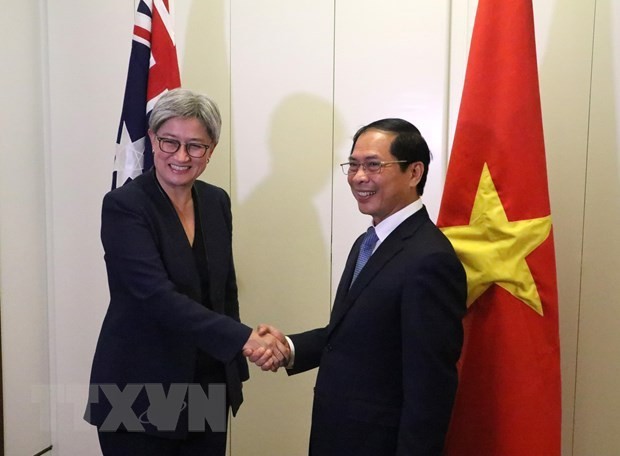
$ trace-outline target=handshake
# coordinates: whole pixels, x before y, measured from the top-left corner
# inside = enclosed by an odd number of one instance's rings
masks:
[[[249,338],[243,348],[243,355],[263,370],[275,372],[282,366],[286,367],[289,363],[291,355],[291,350],[287,340],[283,333],[271,325],[260,324],[256,330],[253,330]]]

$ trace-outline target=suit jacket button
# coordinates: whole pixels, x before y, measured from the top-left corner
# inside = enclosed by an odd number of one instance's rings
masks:
[[[333,350],[333,346],[332,348],[331,344],[327,344],[326,348],[326,352],[327,351],[329,352]]]

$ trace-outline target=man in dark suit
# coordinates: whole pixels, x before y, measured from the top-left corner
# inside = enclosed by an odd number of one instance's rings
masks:
[[[430,154],[427,144],[416,127],[401,119],[383,119],[363,127],[355,134],[349,161],[341,165],[361,212],[372,216],[372,227],[354,243],[340,281],[328,327],[289,336],[288,341],[294,353],[288,367],[288,374],[296,374],[319,366],[314,396],[310,449],[311,456],[339,456],[438,455],[442,452],[457,385],[457,364],[462,345],[462,318],[466,309],[466,279],[464,270],[448,240],[432,222],[420,199],[427,176]],[[282,333],[267,325],[260,325],[259,334],[271,333],[284,340]]]

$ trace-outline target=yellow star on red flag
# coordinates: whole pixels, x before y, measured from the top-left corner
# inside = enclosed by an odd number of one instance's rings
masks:
[[[468,307],[495,283],[543,316],[543,308],[536,284],[525,258],[548,238],[551,228],[551,216],[517,221],[509,221],[497,191],[488,167],[485,162],[481,175],[470,218],[469,225],[445,227],[441,229],[451,241],[467,273],[468,291]]]

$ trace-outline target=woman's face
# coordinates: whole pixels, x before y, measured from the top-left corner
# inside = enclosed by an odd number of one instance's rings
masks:
[[[194,182],[204,171],[216,145],[210,137],[202,123],[197,118],[186,118],[174,117],[163,123],[156,133],[149,130],[149,135],[153,146],[154,162],[159,182],[167,192],[174,192],[183,188],[190,189]],[[168,140],[168,147],[174,140],[182,144],[175,153],[167,153],[161,150],[160,139]],[[199,150],[201,146],[209,146],[203,157],[197,158],[188,154],[188,144],[192,144],[192,150]]]

